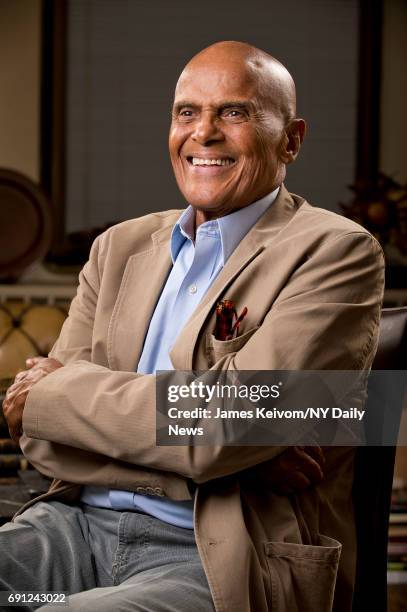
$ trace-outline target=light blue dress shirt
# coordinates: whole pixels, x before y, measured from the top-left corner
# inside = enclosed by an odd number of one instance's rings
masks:
[[[172,370],[173,366],[169,357],[169,353],[182,329],[210,287],[232,253],[250,229],[274,201],[279,191],[278,187],[265,197],[250,205],[226,216],[204,223],[198,227],[194,237],[194,209],[190,206],[184,211],[172,231],[170,246],[173,265],[150,322],[137,370],[140,374],[151,374],[159,370]],[[118,510],[136,510],[144,512],[171,524],[185,528],[193,529],[193,501],[174,501],[170,499],[95,486],[85,486],[80,500],[90,505]]]

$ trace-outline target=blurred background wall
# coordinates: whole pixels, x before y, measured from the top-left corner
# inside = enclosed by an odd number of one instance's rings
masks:
[[[407,2],[403,0],[385,0],[384,5],[383,38],[382,69],[381,117],[380,134],[380,168],[387,174],[395,176],[399,182],[407,183],[407,87],[406,68],[407,46]]]
[[[247,41],[271,53],[281,60],[293,74],[298,90],[298,113],[308,120],[309,132],[299,159],[289,170],[287,184],[292,191],[304,194],[312,201],[334,210],[339,200],[348,197],[346,185],[353,181],[357,98],[358,35],[358,4],[354,1],[289,0],[277,1],[252,0],[250,4],[228,0],[220,2],[192,3],[187,0],[115,0],[70,0],[68,4],[67,111],[67,229],[72,231],[157,210],[183,207],[184,203],[175,186],[167,152],[167,138],[174,85],[185,63],[197,52],[215,41],[233,39]]]
[[[41,0],[0,0],[0,167],[9,167],[20,171],[35,181],[40,179],[40,123],[41,57]]]

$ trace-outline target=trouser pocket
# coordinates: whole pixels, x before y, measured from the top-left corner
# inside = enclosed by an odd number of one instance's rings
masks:
[[[271,581],[272,612],[330,612],[332,609],[335,585],[341,549],[341,544],[336,540],[317,533],[312,539],[314,545],[307,545],[285,542],[269,542],[265,544],[265,548]]]

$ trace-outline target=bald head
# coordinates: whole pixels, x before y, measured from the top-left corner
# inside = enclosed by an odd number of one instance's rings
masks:
[[[220,70],[225,69],[238,72],[245,68],[248,82],[252,82],[259,98],[263,105],[280,113],[286,122],[296,117],[296,94],[294,81],[287,69],[279,61],[269,54],[247,43],[236,41],[222,41],[205,48],[192,58],[185,67],[177,83],[176,94],[184,79],[188,78],[194,69]]]

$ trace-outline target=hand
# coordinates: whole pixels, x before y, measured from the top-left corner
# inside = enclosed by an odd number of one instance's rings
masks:
[[[279,455],[262,465],[261,470],[261,475],[267,483],[277,493],[285,495],[302,492],[309,487],[322,481],[324,475],[323,470],[325,459],[322,449],[318,446],[298,446],[288,448]]]
[[[8,424],[10,435],[12,439],[18,442],[22,434],[22,420],[25,403],[28,393],[37,382],[63,365],[63,364],[54,358],[36,357],[27,359],[26,364],[28,369],[17,374],[14,382],[8,389],[3,404],[3,412]]]

